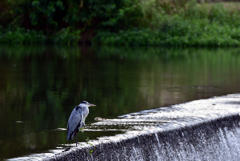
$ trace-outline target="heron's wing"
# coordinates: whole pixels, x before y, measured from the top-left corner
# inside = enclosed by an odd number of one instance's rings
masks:
[[[82,111],[81,108],[74,108],[69,118],[67,128],[67,140],[73,139],[73,136],[75,131],[78,132],[82,125],[82,114],[81,116]]]

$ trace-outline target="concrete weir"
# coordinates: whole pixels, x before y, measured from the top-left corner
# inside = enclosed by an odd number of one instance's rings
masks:
[[[90,128],[110,130],[116,129],[124,131],[126,132],[115,136],[105,137],[101,137],[96,140],[90,141],[80,146],[70,148],[70,150],[64,151],[49,158],[43,159],[48,161],[59,160],[122,160],[165,160],[221,160],[240,160],[240,119],[239,115],[240,111],[240,94],[233,94],[229,95],[207,99],[198,100],[186,103],[174,105],[169,107],[161,107],[157,109],[138,112],[121,116],[116,119],[108,119],[97,122],[91,124]]]

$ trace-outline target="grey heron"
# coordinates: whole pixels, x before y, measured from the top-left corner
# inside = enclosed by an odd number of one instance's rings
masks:
[[[77,134],[80,129],[85,126],[85,120],[89,113],[89,109],[88,107],[92,106],[96,106],[96,105],[86,102],[88,101],[84,101],[79,104],[79,105],[75,107],[71,113],[71,114],[68,121],[67,128],[67,140],[73,139],[73,136],[75,136],[76,140],[76,147],[77,145]]]

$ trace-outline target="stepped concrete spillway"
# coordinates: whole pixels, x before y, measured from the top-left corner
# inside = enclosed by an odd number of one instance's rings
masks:
[[[101,129],[108,130],[120,130],[125,133],[107,137],[101,137],[96,140],[91,141],[69,149],[43,160],[49,161],[62,160],[148,160],[220,160],[239,160],[240,152],[240,119],[239,115],[240,111],[240,94],[230,94],[230,95],[199,100],[175,105],[168,107],[161,107],[157,109],[149,110],[123,115],[116,119],[104,119],[98,122],[93,123],[89,126],[97,131]]]

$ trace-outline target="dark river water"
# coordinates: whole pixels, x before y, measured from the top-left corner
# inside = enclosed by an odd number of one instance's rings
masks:
[[[74,143],[74,141],[67,142],[65,129],[70,114],[73,108],[84,100],[97,105],[96,107],[91,107],[86,123],[94,122],[94,117],[113,118],[125,114],[143,110],[156,108],[198,99],[240,92],[240,48],[204,49],[189,48],[185,49],[177,48],[172,49],[168,48],[127,48],[95,47],[89,48],[85,47],[33,46],[29,47],[19,46],[0,46],[0,156],[0,160],[27,156],[34,154],[49,152],[49,150],[64,147],[69,143]],[[114,131],[110,132],[86,130],[84,133],[78,133],[78,141],[85,141],[86,138],[93,139],[97,137],[115,135],[121,131]]]

